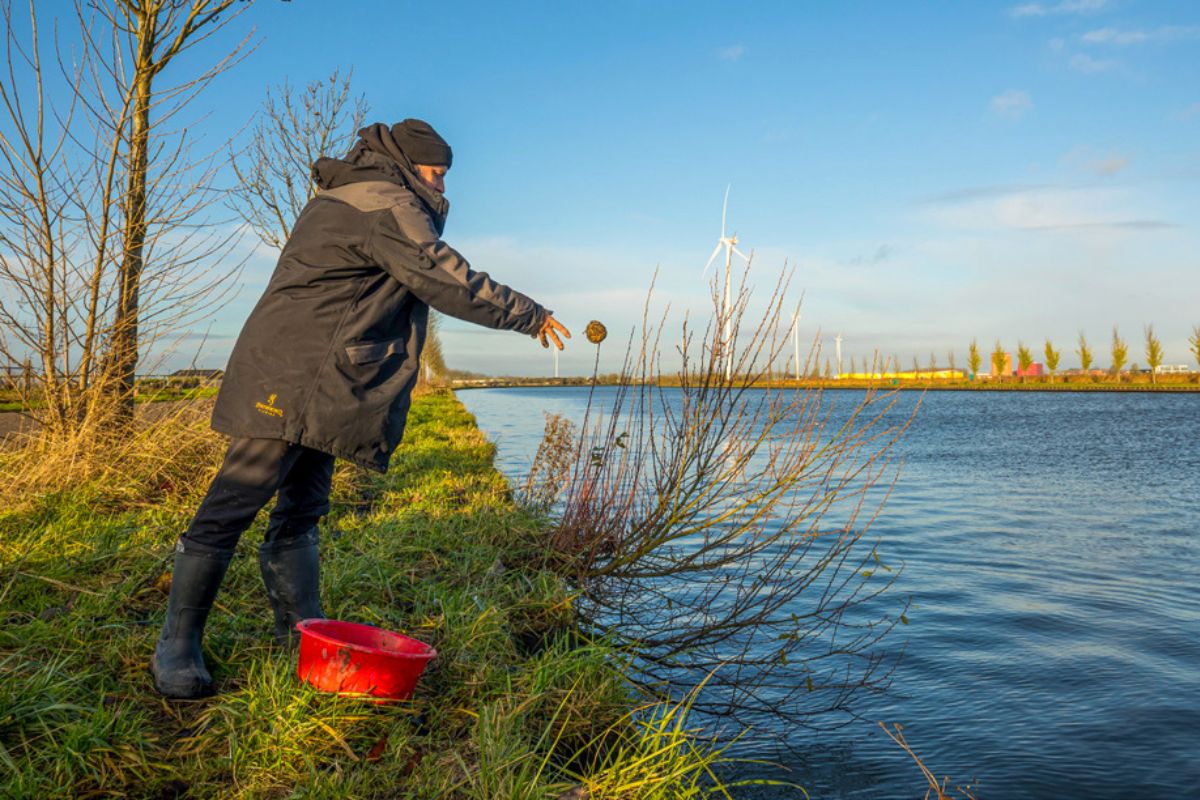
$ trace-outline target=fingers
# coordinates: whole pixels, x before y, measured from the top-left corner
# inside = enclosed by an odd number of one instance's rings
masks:
[[[540,341],[544,348],[549,348],[551,341],[560,351],[564,349],[564,344],[558,334],[560,333],[567,338],[571,338],[570,333],[567,328],[551,316],[547,316],[543,323],[540,331],[532,336]]]

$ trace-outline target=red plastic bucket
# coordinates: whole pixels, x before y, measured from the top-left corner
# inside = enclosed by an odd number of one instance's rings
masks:
[[[366,624],[326,619],[306,619],[296,624],[300,634],[298,677],[322,691],[350,694],[360,694],[382,699],[395,700],[409,698],[428,662],[438,654],[434,649],[421,641]]]

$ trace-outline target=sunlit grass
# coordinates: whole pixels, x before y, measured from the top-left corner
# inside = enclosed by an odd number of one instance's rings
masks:
[[[106,452],[71,443],[0,452],[0,482],[17,489],[0,513],[0,797],[74,798],[103,796],[216,798],[345,797],[545,798],[584,784],[596,787],[593,797],[683,797],[687,794],[604,794],[627,775],[673,774],[690,760],[704,761],[703,741],[682,729],[671,735],[696,739],[691,747],[671,746],[674,761],[649,759],[620,773],[617,743],[638,734],[629,712],[636,704],[612,649],[585,641],[573,627],[572,593],[564,581],[544,566],[541,543],[545,521],[513,504],[507,484],[491,465],[494,451],[454,396],[444,392],[416,399],[406,439],[386,477],[338,465],[331,513],[322,523],[322,590],[327,614],[402,631],[431,643],[439,652],[410,702],[375,704],[318,693],[295,679],[295,656],[272,645],[270,615],[254,553],[265,523],[265,513],[243,539],[210,620],[204,646],[219,694],[203,701],[167,702],[156,694],[146,667],[166,608],[172,544],[188,522],[223,452],[222,439],[207,428],[205,406],[144,431]],[[713,779],[694,767],[686,779],[695,787]]]

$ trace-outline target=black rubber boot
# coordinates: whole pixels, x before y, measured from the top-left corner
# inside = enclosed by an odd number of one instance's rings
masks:
[[[185,699],[203,697],[212,694],[212,679],[205,665],[201,648],[202,635],[207,618],[234,551],[185,550],[183,542],[176,544],[173,574],[166,619],[150,664],[157,690],[166,697]]]
[[[299,633],[295,628],[296,623],[304,619],[326,617],[320,605],[318,530],[314,526],[306,534],[260,545],[259,564],[275,617],[275,639],[277,643],[290,646],[298,643]]]

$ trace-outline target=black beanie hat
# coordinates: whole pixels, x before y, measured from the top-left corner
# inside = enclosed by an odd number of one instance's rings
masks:
[[[421,120],[409,118],[392,126],[391,130],[392,138],[413,164],[450,167],[452,162],[452,150],[446,141],[427,123]]]

